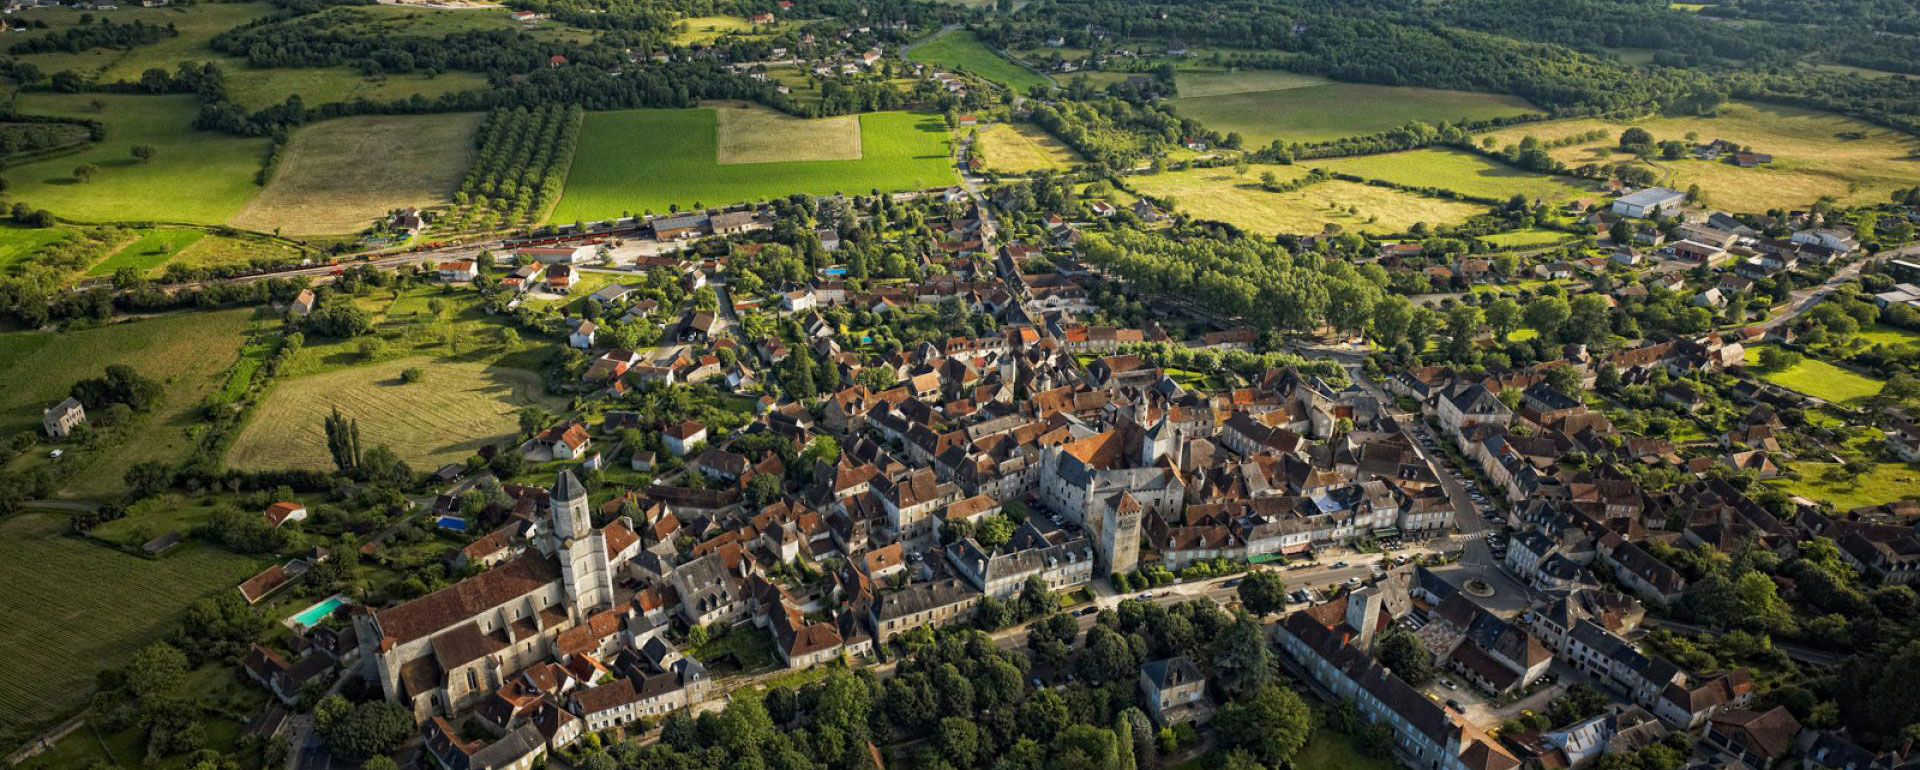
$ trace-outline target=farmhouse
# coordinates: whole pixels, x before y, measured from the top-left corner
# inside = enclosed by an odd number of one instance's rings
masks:
[[[1656,187],[1629,194],[1614,201],[1610,210],[1615,214],[1631,218],[1647,218],[1661,214],[1672,208],[1676,208],[1686,199],[1683,193],[1668,188]]]
[[[50,438],[64,439],[70,436],[74,428],[84,424],[86,420],[84,406],[75,398],[69,397],[54,406],[43,411],[42,422],[44,431]]]
[[[288,312],[297,317],[304,317],[308,315],[315,309],[316,295],[311,289],[302,289],[290,305]]]
[[[707,440],[707,428],[699,422],[689,420],[669,427],[663,431],[664,442],[669,452],[676,456],[686,457],[692,447]]]
[[[477,264],[475,260],[466,259],[441,262],[438,266],[438,278],[444,282],[466,282],[474,280],[477,274]]]

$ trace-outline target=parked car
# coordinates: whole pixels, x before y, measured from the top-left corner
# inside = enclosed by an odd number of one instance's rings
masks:
[[[1338,568],[1344,568],[1349,566],[1349,563],[1345,561],[1338,561],[1333,564],[1333,567]]]
[[[1445,702],[1447,707],[1458,713],[1464,713],[1464,708],[1457,700],[1449,699]]]
[[[1241,584],[1243,578],[1236,577],[1228,580],[1222,583],[1222,587],[1230,588],[1235,587]]]
[[[1143,601],[1150,600],[1155,596],[1152,592],[1144,592],[1139,594],[1136,598]]]

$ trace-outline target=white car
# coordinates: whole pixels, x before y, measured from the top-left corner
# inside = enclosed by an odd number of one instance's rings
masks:
[[[60,459],[64,454],[64,449],[54,449],[49,452],[49,459]]]

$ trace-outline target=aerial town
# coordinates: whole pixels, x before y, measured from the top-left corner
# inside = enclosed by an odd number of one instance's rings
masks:
[[[1920,11],[1861,3],[1630,4],[1616,0],[1206,4],[1200,2],[507,1],[15,2],[1,9],[6,116],[0,118],[0,428],[0,750],[21,770],[1043,770],[1895,770],[1920,765],[1920,169]]]

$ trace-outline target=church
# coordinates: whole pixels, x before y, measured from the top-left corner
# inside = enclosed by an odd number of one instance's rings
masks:
[[[519,557],[443,589],[382,611],[358,610],[354,620],[362,650],[387,698],[408,705],[419,721],[472,708],[516,673],[550,657],[571,666],[598,666],[583,654],[579,636],[593,636],[585,649],[605,649],[622,628],[614,574],[640,551],[639,538],[624,518],[598,528],[593,527],[587,489],[570,471],[561,471],[551,492],[547,516],[536,521],[532,548]]]

